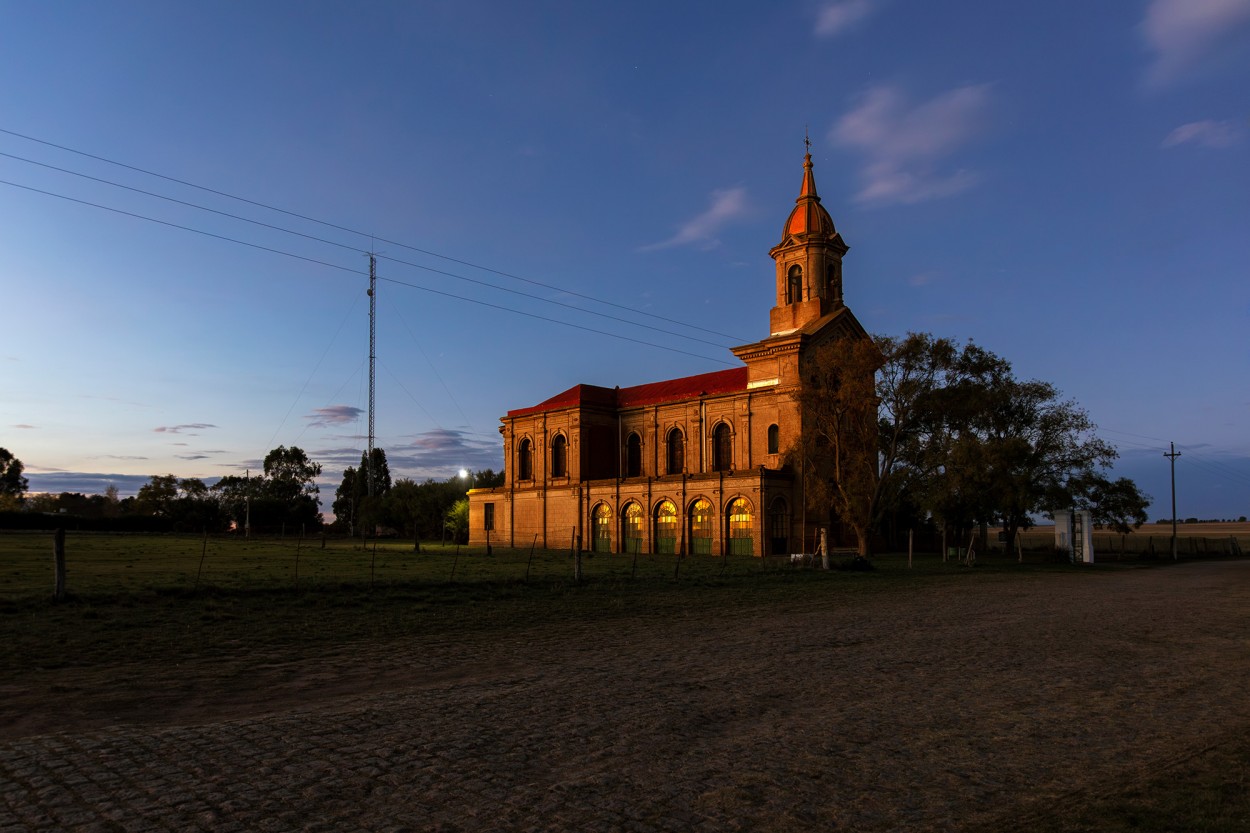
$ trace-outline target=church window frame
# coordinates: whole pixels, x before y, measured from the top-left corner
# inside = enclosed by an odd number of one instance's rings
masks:
[[[786,304],[800,303],[803,299],[803,274],[802,267],[798,264],[794,264],[789,269],[787,273],[786,296]]]
[[[681,428],[673,427],[666,436],[666,473],[670,475],[681,474],[685,469],[685,436]]]
[[[565,478],[569,477],[568,464],[568,439],[563,433],[556,433],[551,439],[551,477],[556,478]]]
[[[642,438],[638,432],[634,431],[629,434],[626,441],[625,464],[625,478],[633,478],[642,476]]]
[[[519,481],[529,481],[533,480],[533,445],[530,438],[526,437],[521,439],[518,445],[517,458],[517,472]]]
[[[728,423],[722,421],[715,426],[712,433],[712,471],[733,471],[733,430]]]
[[[767,454],[779,454],[779,426],[775,423],[768,426],[767,433]]]

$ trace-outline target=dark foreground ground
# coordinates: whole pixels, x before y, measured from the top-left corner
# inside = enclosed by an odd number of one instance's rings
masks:
[[[54,672],[0,683],[6,703],[0,735],[0,830],[165,831],[335,830],[814,831],[1102,829],[1111,825],[1102,804],[1197,776],[1216,785],[1184,814],[1204,814],[1225,790],[1243,792],[1250,709],[1250,561],[1088,573],[1038,573],[825,599],[809,596],[776,605],[561,621],[324,649],[298,660],[261,656],[156,671],[130,667]],[[1250,819],[1225,815],[1218,830],[1250,829]],[[53,701],[36,710],[36,695]]]

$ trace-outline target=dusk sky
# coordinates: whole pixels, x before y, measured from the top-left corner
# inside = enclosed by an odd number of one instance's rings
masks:
[[[32,491],[133,492],[154,473],[205,478],[256,471],[269,448],[297,444],[324,466],[323,500],[360,456],[368,429],[368,250],[378,251],[377,445],[387,450],[393,476],[422,478],[503,465],[499,417],[581,383],[628,386],[737,365],[728,348],[766,337],[775,276],[768,254],[799,191],[806,130],[820,193],[846,243],[845,301],[872,333],[923,331],[977,343],[1011,360],[1019,377],[1049,380],[1082,405],[1121,454],[1114,473],[1133,477],[1155,499],[1150,518],[1170,516],[1166,450],[1175,441],[1179,516],[1238,517],[1250,506],[1250,0],[1007,3],[840,0],[836,2],[44,3],[0,2],[0,444],[24,461]]]

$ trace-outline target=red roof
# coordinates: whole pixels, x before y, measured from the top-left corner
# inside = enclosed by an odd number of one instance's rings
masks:
[[[743,392],[747,389],[748,371],[746,366],[624,388],[607,388],[593,385],[579,384],[534,406],[509,411],[507,416],[514,417],[583,405],[616,408],[637,407],[725,393]]]

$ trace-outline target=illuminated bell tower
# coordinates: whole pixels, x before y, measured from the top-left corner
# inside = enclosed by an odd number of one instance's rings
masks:
[[[849,248],[836,230],[828,211],[823,207],[815,186],[811,154],[806,153],[804,163],[804,171],[800,193],[784,227],[780,244],[771,249],[769,253],[776,263],[776,305],[770,310],[770,335],[779,335],[795,331],[843,307],[842,278],[842,259]]]

